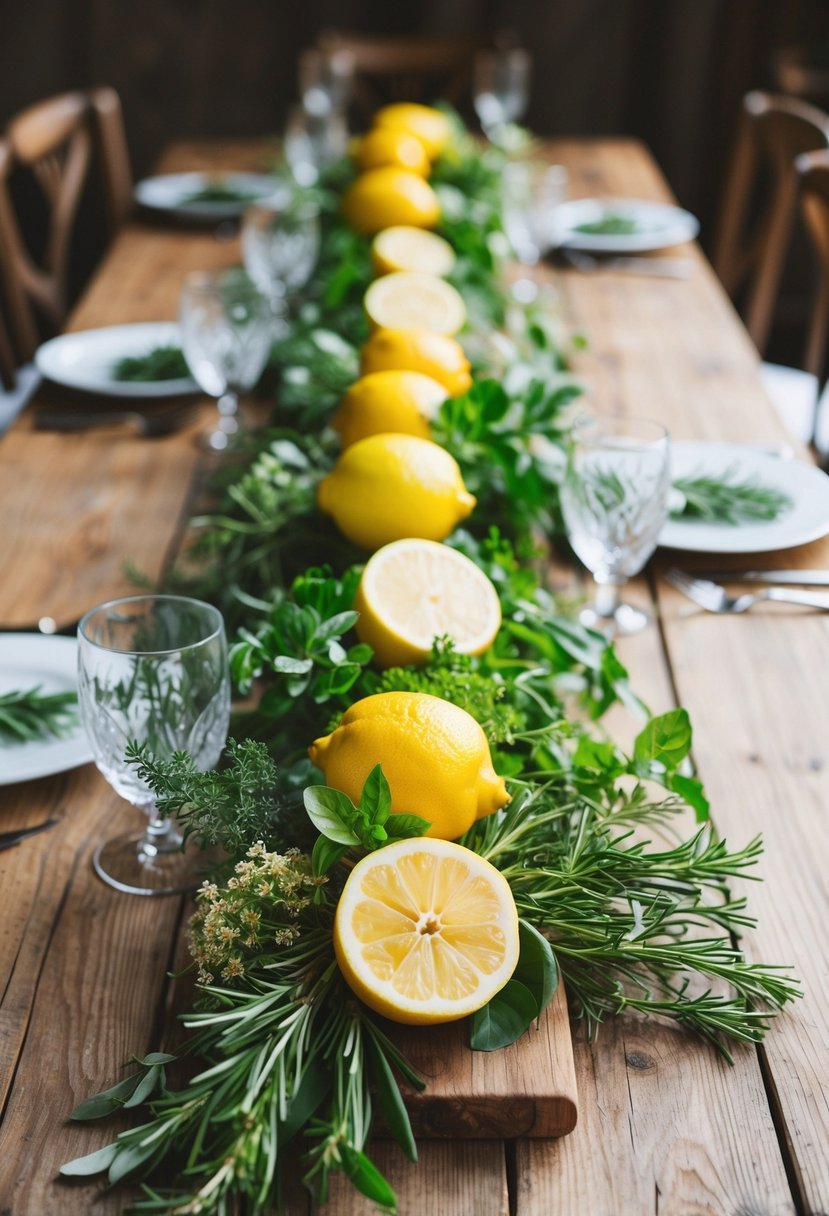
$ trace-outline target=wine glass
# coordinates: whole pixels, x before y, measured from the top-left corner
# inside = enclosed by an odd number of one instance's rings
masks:
[[[619,588],[640,571],[654,550],[667,515],[670,478],[668,433],[661,425],[648,419],[598,417],[577,422],[573,428],[566,471],[559,498],[571,548],[592,573],[598,589],[594,603],[582,611],[581,622],[614,633],[630,634],[640,631],[650,621],[647,612],[619,600]]]
[[[536,265],[553,244],[555,226],[555,211],[566,198],[567,174],[563,166],[527,161],[517,161],[504,166],[502,181],[504,229],[515,253],[522,264]]]
[[[239,430],[237,414],[239,393],[250,390],[258,381],[267,360],[274,334],[274,321],[268,302],[241,267],[212,272],[192,272],[185,276],[181,291],[179,317],[183,352],[191,373],[201,389],[217,399],[219,414],[218,426],[203,439],[204,445],[216,451],[225,450],[231,436]]]
[[[169,758],[175,751],[187,751],[200,771],[215,765],[225,744],[230,710],[229,666],[223,618],[214,606],[186,597],[167,595],[141,595],[109,601],[86,612],[78,627],[79,708],[97,767],[119,795],[148,813],[150,820],[144,832],[129,833],[107,841],[93,854],[94,869],[105,882],[123,892],[153,896],[189,889],[195,883],[192,860],[182,851],[182,838],[171,819],[159,815],[150,789],[124,757],[130,741],[146,744],[155,759]]]
[[[244,264],[250,277],[262,293],[268,297],[275,316],[283,312],[287,296],[307,282],[315,267],[319,251],[320,237],[318,208],[310,199],[293,196],[287,191],[256,203],[247,208],[243,219],[241,237]]]
[[[303,106],[308,114],[321,117],[344,112],[349,100],[352,86],[354,69],[354,54],[344,47],[327,50],[313,48],[302,52],[299,58],[299,83]]]
[[[515,122],[523,116],[528,105],[531,68],[531,58],[526,50],[516,47],[504,47],[477,53],[475,60],[473,78],[473,104],[484,132],[491,140],[507,124]]]
[[[342,111],[334,110],[318,113],[308,110],[304,104],[292,106],[289,113],[284,136],[284,156],[295,180],[302,188],[315,185],[324,169],[343,157],[347,149],[348,131],[346,120]]]

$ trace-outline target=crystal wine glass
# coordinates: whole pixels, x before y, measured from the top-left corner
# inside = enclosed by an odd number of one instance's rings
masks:
[[[213,272],[192,272],[185,277],[181,291],[179,316],[183,352],[191,373],[201,389],[218,400],[219,425],[203,439],[205,446],[220,451],[227,447],[230,437],[240,429],[237,416],[239,393],[251,390],[258,380],[267,360],[273,337],[274,324],[270,304],[240,267]]]
[[[299,58],[299,84],[303,105],[308,114],[318,117],[344,112],[350,98],[354,71],[354,54],[347,48],[341,47],[328,50],[314,48],[304,51]]]
[[[348,141],[348,129],[345,116],[341,110],[318,113],[308,110],[304,104],[297,104],[289,112],[284,135],[284,156],[293,177],[299,186],[306,187],[315,185],[324,169],[343,157],[346,153]]]
[[[256,203],[246,209],[242,226],[242,247],[244,263],[248,273],[261,292],[268,297],[274,315],[282,314],[288,296],[307,282],[316,264],[320,241],[318,208],[310,199],[293,196],[287,191]]]
[[[92,864],[102,880],[121,891],[153,896],[189,889],[195,882],[192,860],[182,850],[182,838],[171,819],[158,815],[151,790],[124,756],[130,741],[146,744],[155,759],[168,758],[175,751],[187,751],[200,771],[216,764],[226,740],[230,708],[229,668],[223,619],[216,607],[183,596],[143,595],[111,601],[90,610],[78,624],[79,706],[97,767],[118,794],[150,815],[146,831],[126,834],[107,841],[96,850]]]
[[[535,265],[550,248],[554,238],[556,210],[566,198],[567,174],[563,166],[527,161],[516,161],[505,166],[502,179],[504,228],[517,258],[524,264]]]
[[[473,87],[473,104],[483,130],[490,139],[497,136],[499,129],[520,119],[524,114],[528,105],[531,68],[531,58],[526,50],[516,47],[504,47],[493,50],[479,52],[475,59]]]
[[[642,569],[654,550],[667,515],[670,477],[668,432],[659,424],[647,419],[598,417],[575,423],[560,497],[563,516],[572,549],[593,575],[597,588],[596,600],[580,614],[583,623],[626,635],[640,631],[649,621],[647,612],[619,600],[619,588]]]

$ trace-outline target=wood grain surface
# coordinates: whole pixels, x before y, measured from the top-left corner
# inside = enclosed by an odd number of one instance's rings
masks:
[[[560,1140],[422,1141],[419,1166],[405,1162],[395,1144],[378,1142],[373,1151],[400,1196],[401,1215],[516,1216],[702,1216],[801,1216],[829,1212],[829,1118],[826,1101],[829,1048],[829,986],[824,939],[829,913],[829,844],[826,835],[829,618],[793,608],[725,618],[703,614],[670,589],[659,572],[669,561],[700,566],[704,556],[663,554],[630,594],[653,605],[657,621],[645,634],[619,643],[635,687],[656,710],[684,703],[694,723],[694,758],[709,792],[717,829],[739,846],[761,831],[766,841],[762,884],[744,884],[758,927],[745,932],[744,946],[752,958],[795,964],[807,997],[775,1022],[763,1050],[738,1049],[731,1069],[708,1048],[672,1027],[630,1016],[605,1024],[594,1044],[575,1026],[575,1066],[581,1116],[574,1132]],[[180,900],[135,900],[104,888],[89,870],[92,846],[135,818],[91,767],[0,791],[3,828],[57,816],[61,826],[0,856],[0,1213],[7,1216],[124,1211],[124,1195],[106,1195],[97,1184],[55,1184],[59,1162],[105,1143],[113,1129],[65,1124],[74,1103],[115,1079],[127,1058],[169,1034],[174,1010],[164,973],[183,950]],[[186,432],[164,441],[72,439],[31,432],[25,418],[2,441],[0,626],[33,623],[48,605],[72,618],[88,603],[120,588],[122,559],[137,554],[154,570],[175,543],[196,461]],[[542,269],[541,280],[560,296],[562,314],[590,340],[578,363],[595,406],[620,413],[646,413],[665,421],[674,437],[779,443],[787,439],[759,384],[756,355],[703,257],[691,247],[673,252],[693,260],[696,272],[687,282]],[[234,244],[207,233],[143,223],[126,229],[72,319],[75,327],[173,316],[180,275],[190,265],[221,264],[238,256]],[[643,147],[625,140],[566,140],[547,150],[569,170],[571,194],[669,198],[661,176]],[[163,168],[260,167],[261,144],[177,147]],[[727,559],[735,565],[829,566],[829,543],[823,541],[778,555]],[[347,1185],[336,1184],[325,1212],[354,1216],[371,1210]],[[614,712],[613,737],[631,738],[640,724]],[[143,479],[140,515],[128,508],[135,478]],[[310,1210],[299,1191],[288,1206],[292,1216]],[[104,491],[91,489],[98,463],[106,473]],[[79,510],[61,512],[56,485]]]

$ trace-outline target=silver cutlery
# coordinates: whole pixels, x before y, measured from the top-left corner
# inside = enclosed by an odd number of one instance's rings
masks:
[[[759,602],[772,601],[798,605],[829,611],[829,594],[822,595],[818,592],[801,592],[773,587],[757,592],[744,593],[737,596],[730,596],[723,586],[711,581],[693,577],[678,569],[669,569],[664,576],[672,585],[695,603],[709,612],[721,614],[737,614],[745,612]]]
[[[51,819],[33,826],[26,828],[0,833],[0,850],[14,846],[27,837],[38,833],[58,824],[58,820]]]
[[[564,260],[574,268],[590,273],[604,270],[627,273],[640,276],[681,279],[687,279],[694,274],[694,264],[689,258],[668,258],[625,256],[596,257],[582,251],[560,246],[559,251]]]
[[[714,571],[706,573],[707,577],[725,582],[777,584],[782,585],[829,587],[829,570],[782,569],[778,570]]]
[[[37,413],[35,423],[37,429],[71,432],[77,432],[100,427],[126,427],[143,437],[158,437],[173,433],[185,424],[194,414],[194,406],[189,403],[156,413],[119,410],[78,410],[52,411],[42,410]]]

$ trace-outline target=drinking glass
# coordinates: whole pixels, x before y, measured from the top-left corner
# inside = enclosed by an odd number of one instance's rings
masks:
[[[302,188],[316,184],[325,168],[343,157],[347,149],[348,131],[344,114],[337,110],[320,114],[309,111],[303,104],[291,107],[285,129],[284,140],[284,156],[295,180]]]
[[[527,265],[536,265],[553,244],[556,210],[566,198],[567,182],[566,170],[562,166],[526,161],[511,163],[505,166],[502,180],[504,228],[518,260]]]
[[[140,595],[111,601],[87,611],[78,628],[79,709],[97,767],[120,796],[145,810],[150,818],[146,831],[119,836],[98,847],[92,863],[100,878],[120,891],[143,895],[159,895],[191,888],[195,882],[192,860],[182,851],[182,837],[171,819],[159,815],[150,789],[124,757],[129,742],[145,743],[155,759],[169,758],[176,750],[189,753],[199,770],[207,770],[217,762],[226,739],[230,709],[229,667],[223,618],[215,607],[191,598],[167,595]]]
[[[577,422],[573,429],[566,471],[560,494],[562,511],[571,547],[592,574],[597,585],[596,601],[581,612],[582,623],[623,634],[639,632],[649,621],[648,613],[620,601],[619,589],[642,568],[654,550],[667,514],[670,480],[668,432],[660,425],[648,419],[598,417]]]
[[[343,112],[348,104],[352,87],[354,68],[354,55],[349,49],[343,47],[328,50],[308,49],[299,56],[299,84],[303,105],[308,114],[320,117]]]
[[[181,291],[179,316],[183,352],[191,373],[201,389],[217,399],[219,415],[218,426],[203,439],[204,445],[218,452],[227,447],[230,437],[238,431],[238,399],[241,392],[249,391],[258,381],[266,362],[274,334],[274,323],[269,303],[242,269],[235,268],[216,272],[192,272],[185,277]]]
[[[478,53],[475,60],[473,78],[473,103],[483,131],[491,139],[497,135],[499,129],[520,119],[524,114],[528,105],[531,68],[531,59],[528,51],[515,47],[505,47]]]
[[[241,234],[243,258],[247,272],[260,291],[269,299],[274,315],[284,311],[286,298],[309,280],[316,263],[319,251],[320,237],[318,208],[310,200],[294,197],[287,191],[247,207],[244,215]]]

